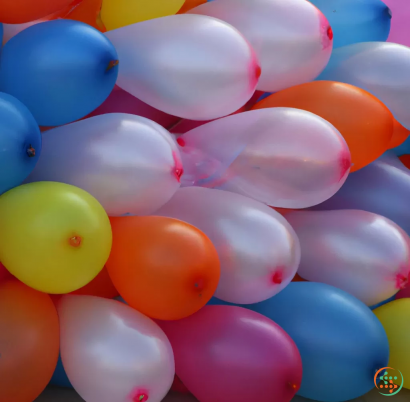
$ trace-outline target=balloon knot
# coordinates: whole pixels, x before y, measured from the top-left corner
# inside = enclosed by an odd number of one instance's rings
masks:
[[[139,394],[134,397],[133,400],[135,402],[143,402],[148,401],[148,395],[144,393],[143,394]]]
[[[298,388],[298,386],[294,383],[289,383],[289,385],[293,390],[297,390]]]
[[[328,27],[326,32],[329,39],[330,40],[334,39],[333,38],[333,32],[331,26]]]
[[[74,247],[78,247],[80,246],[82,242],[82,238],[79,236],[74,236],[70,238],[69,241],[70,246]]]
[[[277,271],[273,274],[272,278],[272,282],[275,284],[281,284],[283,280],[283,275],[282,271]]]
[[[26,151],[29,158],[30,157],[34,157],[36,155],[36,151],[32,146],[31,144],[30,144]]]
[[[180,137],[180,139],[179,137],[176,141],[178,144],[179,145],[182,147],[183,147],[187,144],[186,143],[184,139]]]
[[[119,64],[119,60],[111,60],[108,65],[106,71],[107,72]]]

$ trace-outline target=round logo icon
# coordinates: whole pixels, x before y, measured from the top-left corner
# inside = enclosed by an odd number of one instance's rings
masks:
[[[374,382],[376,387],[379,391],[379,393],[385,396],[391,396],[395,395],[400,392],[402,388],[404,383],[404,379],[402,374],[399,370],[389,367],[385,367],[378,370],[374,377]]]

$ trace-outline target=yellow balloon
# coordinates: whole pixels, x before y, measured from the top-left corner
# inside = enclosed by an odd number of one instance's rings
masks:
[[[389,367],[400,370],[404,378],[404,388],[410,389],[410,298],[403,298],[388,303],[374,310],[375,314],[381,322],[386,332],[389,341],[390,351]]]
[[[0,260],[11,273],[28,286],[43,292],[55,294],[69,293],[82,287],[95,278],[103,268],[111,250],[112,234],[109,219],[103,208],[96,199],[83,190],[67,184],[52,182],[36,182],[17,187],[0,196]]]
[[[103,0],[101,11],[101,18],[107,30],[111,30],[139,22],[152,19],[176,14],[181,8],[185,1],[186,0]]]

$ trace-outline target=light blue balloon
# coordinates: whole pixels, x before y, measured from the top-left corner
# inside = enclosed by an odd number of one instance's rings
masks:
[[[40,126],[56,126],[70,123],[86,116],[104,102],[114,87],[118,73],[118,59],[116,51],[112,44],[102,33],[88,25],[80,22],[61,19],[34,25],[22,31],[7,42],[2,51],[0,69],[0,90],[14,96],[24,103],[32,113]]]
[[[27,107],[14,97],[10,95],[0,92],[0,194],[1,194],[21,184],[31,172],[35,166],[41,153],[41,134],[37,123]]]
[[[380,0],[310,0],[310,2],[320,9],[326,17],[331,25],[334,36],[333,43],[334,48],[349,45],[354,43],[374,41],[386,41],[389,35],[392,15],[390,10],[387,5]]]
[[[50,379],[50,384],[52,385],[61,386],[59,387],[73,388],[73,387],[69,380],[65,371],[62,363],[61,356],[59,356],[58,362],[54,373],[51,380]]]
[[[381,323],[366,305],[346,292],[326,284],[310,282],[292,282],[277,295],[266,301],[248,306],[243,306],[262,314],[276,322],[289,334],[296,344],[301,354],[303,367],[303,379],[298,395],[318,401],[332,402],[349,400],[364,395],[374,387],[374,376],[377,370],[387,366],[389,358],[389,348],[387,336]]]

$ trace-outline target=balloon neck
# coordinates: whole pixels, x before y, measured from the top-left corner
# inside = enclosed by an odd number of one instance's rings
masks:
[[[69,241],[70,246],[75,247],[77,247],[76,248],[80,246],[82,242],[82,238],[79,236],[74,236],[70,238]]]
[[[390,8],[388,7],[386,7],[386,11],[385,9],[386,15],[389,16],[387,17],[391,19],[392,17],[392,12]]]
[[[106,69],[106,72],[110,71],[113,68],[119,64],[119,60],[111,60],[108,65]]]
[[[36,155],[36,151],[35,148],[33,148],[31,144],[30,144],[26,151],[29,158],[30,157],[34,157]]]

